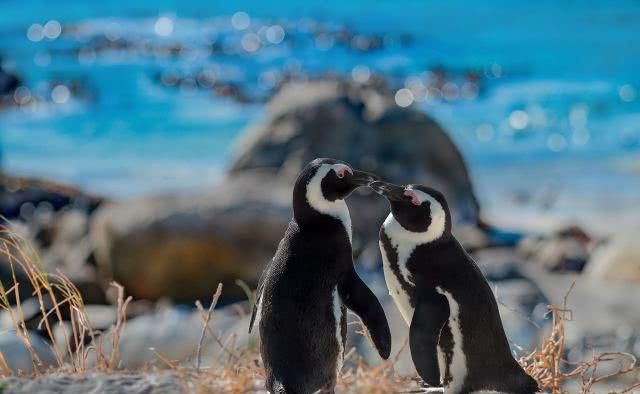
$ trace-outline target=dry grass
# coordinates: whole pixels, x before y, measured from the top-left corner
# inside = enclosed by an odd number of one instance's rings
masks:
[[[4,226],[0,226],[0,254],[7,260],[12,276],[11,286],[6,289],[4,283],[0,283],[0,306],[9,317],[14,331],[31,355],[33,364],[33,370],[36,375],[53,370],[60,372],[72,373],[87,372],[89,356],[94,353],[95,361],[90,368],[97,371],[114,371],[119,361],[119,346],[121,334],[126,323],[126,309],[132,298],[124,299],[124,289],[116,283],[111,284],[118,292],[116,323],[105,335],[93,328],[87,315],[82,297],[79,291],[67,277],[61,273],[49,274],[42,271],[39,267],[37,255],[28,243]],[[33,292],[26,298],[35,297],[39,306],[39,322],[36,328],[43,330],[52,344],[51,348],[55,356],[56,366],[46,365],[32,346],[32,332],[28,330],[22,307],[23,299],[19,282],[16,278],[17,269],[24,273]],[[20,374],[22,371],[12,371],[7,364],[4,355],[0,354],[0,365],[4,375]],[[104,339],[111,337],[111,351],[107,352],[102,345]],[[63,343],[59,343],[54,333],[55,326],[62,332]]]
[[[532,352],[519,360],[525,371],[538,381],[540,388],[553,394],[561,394],[566,392],[563,388],[566,383],[573,380],[578,382],[581,394],[593,393],[595,385],[627,374],[640,373],[636,358],[632,354],[621,352],[608,352],[593,356],[592,359],[580,362],[570,362],[565,359],[565,321],[573,321],[572,312],[567,307],[567,298],[573,286],[573,284],[564,297],[563,307],[549,306],[549,310],[552,315],[552,328],[550,334],[545,338],[540,346]],[[640,389],[640,381],[614,393],[620,394],[629,393],[636,389]],[[611,366],[610,363],[618,366],[611,372],[598,375],[598,369]]]
[[[123,287],[113,283],[118,295],[116,323],[106,332],[100,332],[92,327],[85,310],[83,300],[75,286],[61,273],[47,274],[38,268],[37,255],[26,242],[4,227],[0,225],[0,252],[9,263],[13,278],[10,288],[0,284],[0,306],[9,317],[16,334],[31,354],[35,376],[48,373],[83,374],[89,372],[123,373],[119,369],[120,359],[119,352],[121,336],[126,325],[127,307],[132,298],[126,298]],[[264,392],[264,373],[256,344],[251,342],[242,350],[237,349],[234,335],[222,339],[212,328],[210,323],[222,290],[221,284],[213,296],[211,306],[206,310],[197,302],[202,322],[202,330],[194,360],[195,365],[176,362],[159,353],[155,353],[160,363],[181,379],[187,392],[202,393],[233,393]],[[563,358],[565,354],[565,321],[571,320],[571,312],[566,308],[566,298],[564,307],[549,306],[553,321],[552,330],[537,350],[519,359],[525,370],[535,378],[546,392],[561,394],[569,381],[578,382],[582,394],[594,392],[594,386],[604,381],[637,372],[636,361],[632,355],[624,353],[603,353],[581,363],[570,363]],[[399,376],[394,368],[400,353],[376,366],[367,365],[352,348],[345,357],[346,365],[336,385],[336,393],[364,393],[417,392],[419,385],[416,379]],[[49,338],[55,358],[55,365],[45,365],[34,349],[22,307],[23,295],[15,274],[18,269],[26,274],[33,293],[27,296],[37,299],[39,306],[39,326]],[[201,366],[201,350],[207,337],[218,344],[223,352],[216,364],[208,367]],[[0,376],[12,376],[24,373],[10,369],[4,355],[0,352]],[[617,361],[625,364],[613,372],[598,374],[598,368]],[[624,394],[640,388],[640,383],[635,383],[617,393]],[[63,343],[58,343],[53,330],[57,327],[62,333]],[[370,339],[363,325],[358,332]],[[105,351],[104,341],[110,341],[109,351]],[[148,369],[125,372],[150,373]],[[406,340],[401,349],[408,345]]]

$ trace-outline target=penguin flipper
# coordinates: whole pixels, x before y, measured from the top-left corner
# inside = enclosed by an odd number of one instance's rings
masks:
[[[252,313],[249,325],[249,329],[248,332],[251,333],[254,324],[258,313],[258,307],[260,304],[267,276],[272,263],[272,261],[263,271],[258,283],[258,287],[256,291],[256,298],[253,306]]]
[[[437,348],[441,330],[447,321],[450,313],[449,306],[446,297],[433,290],[433,294],[420,297],[417,301],[410,327],[410,349],[413,361],[417,371],[425,383],[430,386],[440,386],[440,374],[437,354]]]
[[[257,313],[257,307],[259,296],[257,296],[256,299],[256,301],[253,307],[252,313],[249,325],[248,333],[251,334],[255,320]]]
[[[257,291],[256,300],[253,306],[252,313],[250,320],[248,332],[250,334],[252,331],[254,323],[256,318],[257,312],[257,306],[259,302],[259,300],[261,296],[261,291],[260,286]]]
[[[370,333],[375,346],[378,352],[383,359],[388,359],[391,351],[391,335],[387,319],[384,311],[380,303],[373,293],[361,279],[352,267],[343,277],[339,284],[339,293],[343,303],[360,317]]]

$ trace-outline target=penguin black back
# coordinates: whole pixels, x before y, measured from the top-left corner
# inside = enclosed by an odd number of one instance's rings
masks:
[[[371,186],[390,201],[391,211],[381,230],[380,242],[385,264],[385,277],[391,294],[410,327],[410,349],[416,368],[426,384],[431,386],[444,385],[446,393],[470,393],[476,391],[492,391],[516,394],[533,394],[539,389],[535,380],[525,373],[512,355],[500,317],[496,300],[485,278],[473,260],[465,251],[451,233],[451,216],[444,196],[436,190],[420,185],[398,186],[377,181]]]
[[[298,178],[293,191],[293,216],[273,259],[264,272],[259,284],[257,300],[249,327],[251,331],[255,321],[260,321],[261,352],[266,372],[266,385],[268,390],[275,393],[308,393],[333,390],[343,357],[346,335],[346,307],[350,308],[360,316],[371,332],[374,343],[382,357],[387,358],[390,352],[391,338],[385,315],[378,301],[357,275],[353,267],[351,243],[351,223],[348,209],[344,200],[355,188],[366,185],[375,179],[371,175],[351,169],[347,164],[331,159],[317,159],[307,165]]]

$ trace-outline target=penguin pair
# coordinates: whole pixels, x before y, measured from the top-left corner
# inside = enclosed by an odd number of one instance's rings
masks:
[[[260,279],[249,331],[258,320],[261,339],[261,352],[266,374],[266,389],[273,394],[296,394],[333,392],[344,354],[347,326],[346,307],[356,313],[366,326],[381,357],[387,360],[391,347],[391,335],[384,311],[378,300],[356,273],[353,266],[351,217],[344,199],[354,190],[377,180],[374,176],[351,168],[345,163],[331,159],[316,159],[307,165],[296,180],[293,191],[293,216],[272,260]]]
[[[483,275],[451,233],[451,218],[445,198],[436,190],[418,185],[398,186],[380,181],[374,176],[351,168],[345,163],[331,159],[316,159],[305,167],[296,181],[293,192],[293,216],[273,258],[260,279],[249,331],[258,320],[261,337],[261,352],[266,374],[266,387],[272,394],[333,392],[344,354],[346,334],[346,307],[358,314],[366,326],[381,357],[387,359],[390,353],[391,337],[385,314],[377,299],[355,272],[352,259],[350,214],[344,199],[356,188],[367,185],[390,200],[391,212],[380,230],[380,246],[383,258],[385,279],[391,295],[410,328],[410,350],[416,369],[428,387],[442,386],[446,394],[493,393],[532,394],[537,391],[536,381],[526,374],[512,356],[500,318],[496,301]]]
[[[384,275],[390,294],[410,329],[409,342],[412,359],[419,374],[428,387],[442,386],[445,394],[489,393],[532,394],[538,391],[537,382],[527,374],[512,356],[500,317],[496,300],[486,280],[476,264],[451,233],[451,217],[445,197],[434,189],[419,185],[398,186],[377,180],[369,186],[389,200],[391,212],[380,229],[380,247],[383,258]]]

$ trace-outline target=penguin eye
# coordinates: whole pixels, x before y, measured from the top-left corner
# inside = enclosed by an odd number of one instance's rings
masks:
[[[353,174],[352,170],[348,167],[346,166],[342,166],[335,170],[337,177],[341,179],[345,177],[346,172],[348,172],[351,174]]]
[[[416,193],[411,190],[405,190],[404,195],[405,196],[410,198],[411,199],[411,203],[416,206],[420,206],[422,203],[420,199]]]

